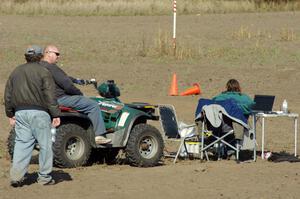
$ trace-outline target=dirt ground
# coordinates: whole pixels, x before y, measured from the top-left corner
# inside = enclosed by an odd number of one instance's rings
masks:
[[[155,104],[174,104],[179,120],[188,123],[193,123],[195,108],[200,97],[210,98],[222,91],[228,79],[235,78],[241,82],[243,91],[253,97],[256,94],[272,94],[276,96],[273,110],[278,110],[283,100],[287,99],[290,112],[300,113],[300,86],[299,82],[300,72],[300,12],[281,13],[178,16],[177,32],[178,44],[202,49],[204,53],[202,57],[192,60],[175,60],[171,58],[152,55],[139,56],[145,42],[147,50],[158,38],[157,33],[161,31],[171,35],[172,21],[171,16],[151,17],[58,17],[44,16],[38,17],[16,16],[0,16],[0,96],[1,102],[0,113],[0,199],[22,198],[24,199],[45,198],[169,198],[293,198],[300,198],[300,163],[274,163],[261,160],[259,156],[257,162],[244,163],[238,164],[232,160],[201,162],[197,160],[182,160],[174,165],[171,159],[165,159],[163,165],[151,168],[137,168],[126,165],[116,165],[96,164],[86,167],[71,169],[54,168],[53,177],[59,181],[55,186],[42,187],[35,183],[37,164],[30,165],[30,177],[32,184],[16,189],[9,187],[9,172],[10,162],[5,151],[5,143],[10,127],[4,113],[3,98],[4,87],[8,76],[15,66],[23,63],[23,52],[26,46],[33,43],[43,45],[53,43],[59,46],[62,54],[60,65],[70,75],[87,79],[93,77],[101,81],[114,78],[121,90],[121,100],[125,102],[147,102]],[[276,152],[285,151],[292,154],[294,149],[293,120],[286,118],[275,118],[266,120],[266,150]],[[175,97],[167,96],[173,71],[177,73],[180,92],[199,81],[203,92],[202,96]],[[81,87],[85,94],[91,96],[96,94],[91,88]],[[258,124],[258,146],[260,151],[261,142],[260,124]],[[300,153],[299,146],[296,153]]]

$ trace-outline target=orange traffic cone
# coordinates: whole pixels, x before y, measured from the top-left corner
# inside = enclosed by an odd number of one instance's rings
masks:
[[[183,92],[179,94],[182,96],[191,95],[196,95],[201,94],[201,90],[199,84],[195,83],[194,82],[193,87],[189,88]]]
[[[171,96],[178,96],[178,88],[177,81],[177,77],[176,73],[173,73],[173,75],[170,89],[169,94]]]

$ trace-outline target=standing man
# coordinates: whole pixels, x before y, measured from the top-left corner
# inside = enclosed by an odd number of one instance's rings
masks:
[[[19,66],[12,72],[6,84],[4,97],[5,103],[5,111],[11,125],[15,128],[16,134],[14,152],[12,166],[10,171],[11,185],[13,187],[21,187],[23,184],[24,176],[27,172],[35,143],[36,140],[40,145],[39,162],[39,169],[37,182],[42,185],[51,185],[55,183],[50,174],[52,172],[53,158],[51,135],[50,129],[51,127],[51,117],[53,118],[52,122],[52,126],[57,127],[60,123],[58,116],[60,112],[54,95],[55,84],[50,72],[39,64],[39,62],[42,56],[42,50],[39,46],[33,45],[25,51],[25,58],[27,63]]]
[[[105,135],[106,131],[104,122],[101,111],[96,101],[90,99],[84,96],[78,88],[77,89],[73,83],[77,83],[75,78],[70,77],[60,68],[56,65],[58,61],[60,54],[59,49],[53,45],[48,45],[44,50],[44,54],[42,59],[43,60],[39,63],[50,71],[54,79],[56,86],[55,93],[57,100],[59,104],[64,106],[73,108],[87,115],[91,121],[94,129],[95,135],[95,140],[96,144],[106,144],[111,142],[111,139],[106,138]]]

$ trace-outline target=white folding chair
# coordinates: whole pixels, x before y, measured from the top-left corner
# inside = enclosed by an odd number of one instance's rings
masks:
[[[201,143],[205,143],[201,145],[200,154],[200,158],[203,159],[203,153],[213,147],[217,148],[218,155],[218,159],[220,159],[220,155],[221,147],[225,146],[235,151],[236,155],[236,160],[239,161],[239,154],[241,150],[253,150],[254,152],[253,158],[255,161],[255,137],[254,133],[247,124],[244,124],[244,136],[240,143],[235,140],[234,132],[234,128],[226,124],[230,120],[231,122],[235,121],[231,118],[227,117],[224,110],[219,112],[222,108],[217,107],[221,105],[212,105],[215,106],[211,111],[209,120],[206,114],[205,110],[202,110],[201,115],[201,122],[202,120],[201,129]],[[210,132],[210,136],[214,137],[213,141],[207,142],[203,139],[208,132]],[[225,140],[228,138],[231,136],[233,139],[233,144]],[[210,121],[214,119],[219,120],[219,122],[217,122],[212,125]],[[212,132],[214,131],[220,132],[218,134]],[[208,107],[207,105],[204,109]]]
[[[236,159],[239,160],[239,156],[240,146],[239,148],[238,144],[234,145],[224,140],[227,138],[227,137],[234,134],[234,130],[232,129],[227,132],[222,132],[222,134],[218,135],[214,134],[214,132],[210,130],[208,130],[208,121],[204,112],[203,117],[204,115],[203,119],[201,131],[201,143],[204,143],[201,145],[200,152],[200,158],[203,159],[203,153],[206,152],[206,154],[208,150],[213,147],[217,147],[216,148],[218,155],[218,159],[220,159],[221,153],[221,148],[224,146],[226,146],[232,149],[236,152]],[[205,135],[209,134],[210,137],[214,138],[214,140],[210,142],[206,143],[204,139]],[[219,116],[222,117],[222,115]],[[221,144],[222,142],[223,146]]]
[[[188,156],[190,152],[191,153],[198,153],[200,152],[200,148],[199,135],[196,130],[196,124],[194,124],[188,125],[182,122],[180,122],[179,125],[179,133],[181,137],[180,138],[180,144],[175,157],[173,163],[177,163],[176,162],[180,154],[182,154],[182,156]],[[192,151],[189,146],[189,148],[187,148],[186,143],[188,139],[193,139],[193,144],[195,144]]]
[[[165,139],[167,140],[176,141],[180,141],[180,144],[178,149],[176,153],[176,155],[169,154],[165,155],[169,157],[174,157],[174,163],[175,163],[181,153],[184,154],[184,153],[188,154],[189,152],[186,147],[185,142],[188,138],[193,138],[193,137],[197,140],[194,142],[199,142],[199,136],[197,133],[196,128],[196,124],[186,124],[182,122],[178,122],[175,109],[173,105],[159,105],[158,108],[159,110],[160,120]],[[198,144],[199,148],[201,147]]]

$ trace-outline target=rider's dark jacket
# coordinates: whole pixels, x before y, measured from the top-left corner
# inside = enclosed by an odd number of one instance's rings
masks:
[[[42,61],[39,63],[50,71],[55,81],[56,87],[55,91],[55,95],[57,99],[64,96],[69,95],[83,95],[83,93],[77,88],[75,86],[72,81],[72,78],[71,78],[60,68],[55,64],[51,64],[47,62],[43,61]]]

